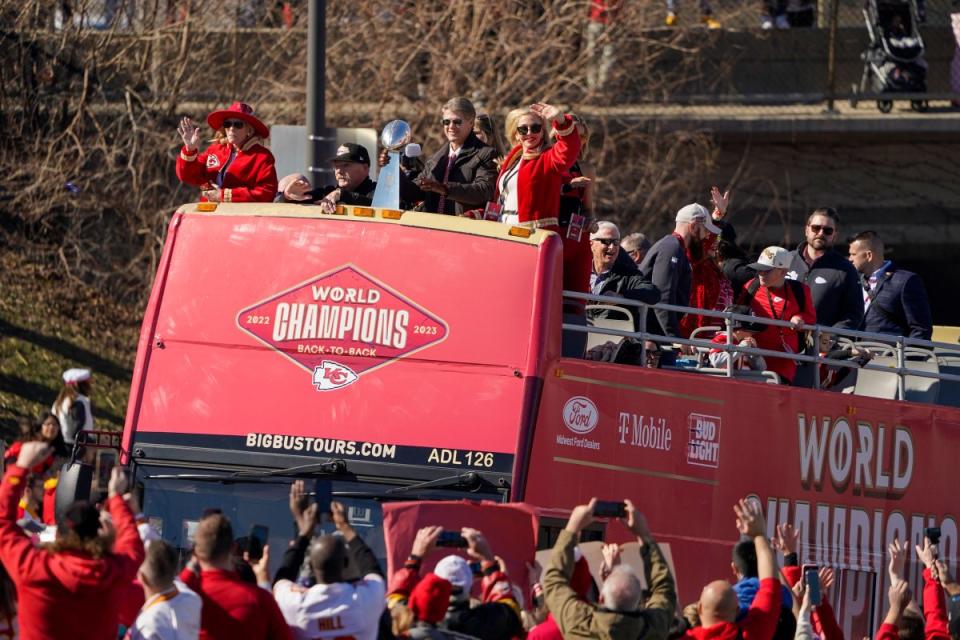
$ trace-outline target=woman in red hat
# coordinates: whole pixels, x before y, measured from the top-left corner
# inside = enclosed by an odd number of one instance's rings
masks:
[[[269,131],[265,124],[254,116],[253,109],[245,103],[235,102],[229,108],[212,112],[206,120],[215,132],[214,142],[203,152],[198,151],[199,127],[188,117],[183,118],[177,130],[184,143],[177,160],[176,173],[182,182],[200,187],[203,201],[222,202],[272,202],[277,191],[278,182],[273,155],[261,142],[269,136]]]

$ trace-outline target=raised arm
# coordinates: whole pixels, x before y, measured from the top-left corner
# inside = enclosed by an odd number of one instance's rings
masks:
[[[298,479],[291,486],[289,497],[289,507],[297,526],[297,536],[288,547],[284,554],[281,564],[274,577],[274,584],[282,580],[296,581],[307,551],[311,542],[318,518],[318,507],[316,503],[308,504],[304,482]]]
[[[16,523],[18,502],[22,495],[29,470],[47,456],[50,448],[44,442],[27,442],[22,445],[16,463],[8,466],[0,484],[0,559],[15,583],[19,585],[31,567],[42,564],[41,554],[47,554],[37,548]]]
[[[347,546],[350,565],[347,572],[350,578],[363,578],[370,575],[385,576],[374,553],[361,537],[357,534],[349,521],[346,507],[341,503],[333,501],[331,505],[331,513],[333,521],[337,529],[341,534]]]
[[[919,559],[924,565],[923,578],[924,582],[923,597],[923,612],[925,620],[925,640],[949,640],[948,622],[944,594],[939,578],[939,570],[936,564],[937,555],[936,546],[932,544],[929,538],[924,538],[924,545],[915,547]]]
[[[760,586],[746,617],[741,623],[745,640],[758,640],[772,637],[777,625],[782,595],[782,587],[779,583],[776,556],[765,534],[766,526],[760,502],[755,499],[742,499],[734,506],[737,528],[741,535],[753,541],[756,550],[758,574]]]
[[[636,536],[647,577],[650,594],[646,601],[645,608],[648,614],[648,620],[656,637],[665,637],[675,614],[677,603],[676,585],[665,557],[653,538],[644,516],[629,499],[625,499],[627,515],[623,522],[628,529]]]
[[[123,497],[128,485],[125,471],[119,466],[115,466],[111,471],[111,475],[108,485],[108,499],[106,505],[114,524],[116,535],[116,539],[114,547],[114,556],[120,559],[124,576],[123,581],[128,582],[133,580],[137,576],[137,571],[144,560],[145,556],[144,546],[139,534],[134,515],[129,506]]]
[[[560,532],[552,552],[549,564],[542,579],[545,601],[561,632],[565,636],[587,637],[591,629],[594,611],[592,606],[579,598],[570,585],[575,563],[574,552],[581,530],[593,522],[593,510],[597,498],[593,498],[588,504],[575,507],[564,530]]]
[[[530,111],[538,115],[547,123],[552,123],[556,133],[556,142],[546,153],[553,171],[560,174],[567,173],[578,157],[580,152],[581,142],[576,124],[570,116],[562,113],[557,107],[544,103],[536,103],[530,106]]]

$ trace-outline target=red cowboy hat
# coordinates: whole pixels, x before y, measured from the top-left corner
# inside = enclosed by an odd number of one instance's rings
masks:
[[[269,129],[263,122],[254,116],[253,108],[246,104],[241,102],[235,102],[226,109],[215,111],[210,114],[207,119],[208,124],[216,131],[222,128],[224,120],[231,119],[238,119],[244,121],[252,127],[257,135],[263,138],[269,137]]]

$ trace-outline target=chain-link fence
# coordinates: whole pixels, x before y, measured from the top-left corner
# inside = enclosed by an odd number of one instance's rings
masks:
[[[951,100],[951,64],[957,47],[951,25],[952,0],[883,0],[855,1],[805,0],[617,0],[597,3],[589,0],[517,0],[493,3],[472,0],[415,2],[399,0],[360,3],[328,1],[328,45],[350,49],[354,64],[329,67],[331,84],[336,88],[339,73],[376,75],[376,82],[347,83],[349,94],[331,96],[332,100],[380,101],[385,89],[413,101],[438,91],[464,93],[498,106],[528,100],[535,85],[552,90],[551,98],[577,104],[622,108],[648,105],[701,110],[720,107],[821,105],[835,99],[837,108],[848,112],[854,102],[871,102],[894,90],[944,103]],[[243,56],[250,40],[276,41],[279,52],[297,54],[285,59],[287,76],[296,77],[305,52],[306,0],[228,0],[202,3],[186,0],[62,0],[58,3],[38,3],[31,16],[20,16],[20,24],[60,33],[71,30],[123,34],[173,31],[187,23],[197,36],[222,41],[220,56]],[[882,43],[918,36],[915,46],[895,65]],[[194,85],[186,89],[188,100],[210,100],[219,89]],[[546,78],[538,74],[555,72],[562,68],[562,77]],[[229,88],[241,88],[241,78],[234,78]],[[594,5],[610,5],[608,13],[598,11]],[[911,82],[918,73],[925,76],[922,82]]]

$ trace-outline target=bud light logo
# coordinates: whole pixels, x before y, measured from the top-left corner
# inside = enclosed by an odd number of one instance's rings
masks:
[[[563,417],[566,427],[573,432],[581,435],[589,433],[595,429],[598,423],[599,415],[596,405],[588,398],[581,396],[576,396],[569,399],[565,404],[563,410]]]

